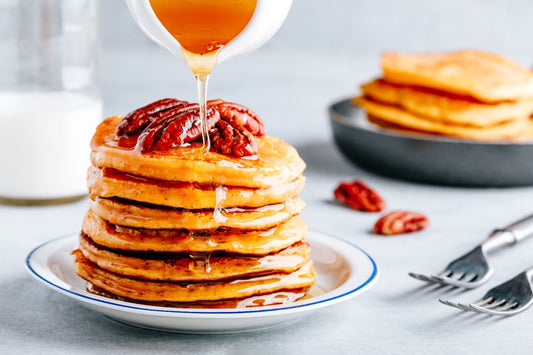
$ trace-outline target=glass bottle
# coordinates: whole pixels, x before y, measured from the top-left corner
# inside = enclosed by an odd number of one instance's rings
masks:
[[[98,68],[98,0],[2,0],[0,7],[0,202],[17,203],[43,203],[67,201],[86,194],[86,172],[89,165],[89,143],[96,126],[102,118],[102,104],[99,87]]]

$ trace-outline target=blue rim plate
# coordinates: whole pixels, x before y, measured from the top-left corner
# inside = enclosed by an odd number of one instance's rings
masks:
[[[312,251],[311,255],[317,275],[317,284],[325,293],[308,299],[284,305],[257,308],[239,309],[200,309],[156,307],[111,299],[86,292],[85,281],[76,275],[71,251],[77,247],[78,239],[76,234],[68,235],[46,242],[30,252],[26,259],[26,267],[32,276],[49,287],[77,301],[85,307],[99,312],[117,321],[144,328],[183,333],[203,333],[212,334],[245,332],[275,327],[295,321],[313,311],[351,298],[369,289],[377,281],[379,273],[377,265],[370,255],[360,248],[342,239],[315,232],[309,232],[306,238],[311,245]]]

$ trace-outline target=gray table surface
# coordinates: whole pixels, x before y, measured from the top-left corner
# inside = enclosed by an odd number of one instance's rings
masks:
[[[293,144],[307,163],[307,185],[301,196],[308,204],[303,214],[312,229],[341,237],[362,247],[375,258],[382,272],[379,282],[368,292],[351,300],[316,312],[302,321],[287,328],[255,333],[223,336],[197,336],[162,333],[134,328],[116,323],[47,288],[29,277],[24,267],[24,259],[30,250],[44,241],[79,230],[87,205],[85,200],[65,205],[44,207],[17,207],[0,205],[1,246],[0,251],[0,353],[52,353],[56,354],[89,353],[188,353],[197,352],[213,354],[248,353],[289,353],[293,354],[318,353],[513,353],[531,353],[532,310],[508,319],[461,313],[438,303],[438,297],[473,300],[482,295],[487,287],[468,292],[453,291],[427,287],[406,275],[408,271],[437,271],[452,258],[472,247],[495,227],[504,225],[532,212],[533,188],[487,189],[469,189],[421,185],[380,177],[351,166],[333,146],[326,108],[333,101],[353,95],[358,83],[377,74],[377,57],[278,50],[273,44],[247,57],[225,63],[217,69],[211,81],[210,97],[220,97],[245,104],[257,111],[264,119],[270,135],[277,136]],[[122,114],[153,99],[170,96],[194,100],[193,78],[185,66],[154,45],[140,52],[132,48],[107,48],[102,59],[102,84],[106,115]],[[387,238],[372,235],[369,230],[377,218],[376,214],[359,213],[332,203],[332,191],[340,180],[361,178],[376,188],[388,202],[389,208],[421,211],[431,218],[431,226],[421,233]],[[505,280],[532,264],[533,240],[490,257],[496,272],[489,286]]]

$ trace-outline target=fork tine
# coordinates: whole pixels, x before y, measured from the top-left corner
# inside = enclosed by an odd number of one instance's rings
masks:
[[[477,283],[460,280],[456,279],[452,277],[440,276],[433,275],[430,277],[436,281],[434,282],[438,282],[442,284],[449,285],[456,287],[464,288],[468,289],[478,287]]]
[[[446,284],[445,280],[444,282],[444,277],[442,276],[435,275],[431,275],[430,278],[431,281],[434,282],[444,284]]]
[[[428,282],[434,282],[431,278],[425,275],[411,272],[407,273],[412,277],[416,279]]]
[[[449,270],[445,270],[441,272],[436,275],[436,276],[443,277],[451,277],[453,273],[453,271]]]
[[[455,302],[448,300],[439,299],[439,303],[440,301],[441,303],[449,306],[454,307],[463,311],[474,311],[471,308],[463,304]]]
[[[489,303],[494,301],[494,299],[493,297],[489,297],[484,299],[483,298],[473,303],[474,304],[480,306],[484,306]]]
[[[507,305],[500,309],[499,311],[504,312],[509,311],[514,308],[516,308],[520,305],[519,304],[518,302],[514,302],[514,303]]]
[[[492,315],[507,316],[511,316],[519,313],[524,309],[527,307],[518,307],[511,310],[505,310],[507,311],[490,309],[487,308],[478,306],[474,304],[470,304],[477,312]]]
[[[461,272],[459,273],[454,273],[451,278],[452,278],[459,281],[460,280],[462,280],[466,274],[465,272]]]
[[[475,280],[477,278],[477,274],[473,273],[471,273],[466,275],[463,281],[467,282],[471,282]]]
[[[495,301],[483,307],[487,309],[495,309],[506,304],[507,302],[507,300],[505,299],[500,299],[502,300]]]

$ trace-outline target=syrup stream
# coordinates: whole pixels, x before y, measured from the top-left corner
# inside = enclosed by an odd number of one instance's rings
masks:
[[[211,146],[207,124],[207,116],[206,112],[207,108],[207,91],[209,76],[209,74],[196,74],[195,76],[197,84],[198,95],[199,99],[200,115],[201,123],[202,139],[204,150],[204,154],[207,154],[209,151]]]

